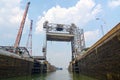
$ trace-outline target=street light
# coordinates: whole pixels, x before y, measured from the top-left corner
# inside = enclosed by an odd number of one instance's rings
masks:
[[[99,18],[96,18],[96,20],[100,20],[103,21],[104,26],[106,23],[103,19]],[[100,26],[101,28],[102,35],[104,35],[103,25]]]

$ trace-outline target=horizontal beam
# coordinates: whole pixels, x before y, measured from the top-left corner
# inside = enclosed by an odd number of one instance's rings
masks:
[[[58,33],[48,32],[47,34],[46,32],[47,40],[50,41],[71,41],[73,39],[74,35],[67,33]]]
[[[39,60],[45,60],[45,56],[32,56],[34,59]]]

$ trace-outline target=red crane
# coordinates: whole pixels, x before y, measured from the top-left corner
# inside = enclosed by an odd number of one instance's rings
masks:
[[[14,46],[15,49],[19,46],[22,34],[25,22],[28,10],[30,3],[31,2],[28,2],[23,16],[20,26],[16,39]]]
[[[30,30],[28,36],[28,38],[26,46],[31,56],[32,54],[32,30],[33,20],[31,20],[30,26]]]

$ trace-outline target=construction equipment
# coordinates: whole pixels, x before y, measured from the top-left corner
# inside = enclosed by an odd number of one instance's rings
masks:
[[[19,46],[22,34],[25,22],[28,10],[30,3],[31,2],[28,2],[23,16],[20,26],[17,36],[14,46],[15,49]]]
[[[28,36],[28,38],[26,46],[31,56],[32,54],[32,30],[33,20],[31,20],[30,26],[30,30]]]

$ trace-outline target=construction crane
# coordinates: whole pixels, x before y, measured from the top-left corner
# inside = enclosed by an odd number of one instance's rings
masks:
[[[30,26],[30,30],[28,36],[28,38],[26,46],[31,56],[32,54],[32,30],[33,20],[31,20]]]
[[[28,2],[23,16],[20,26],[16,39],[14,46],[15,49],[19,46],[22,34],[25,22],[28,10],[30,3],[31,2]]]

